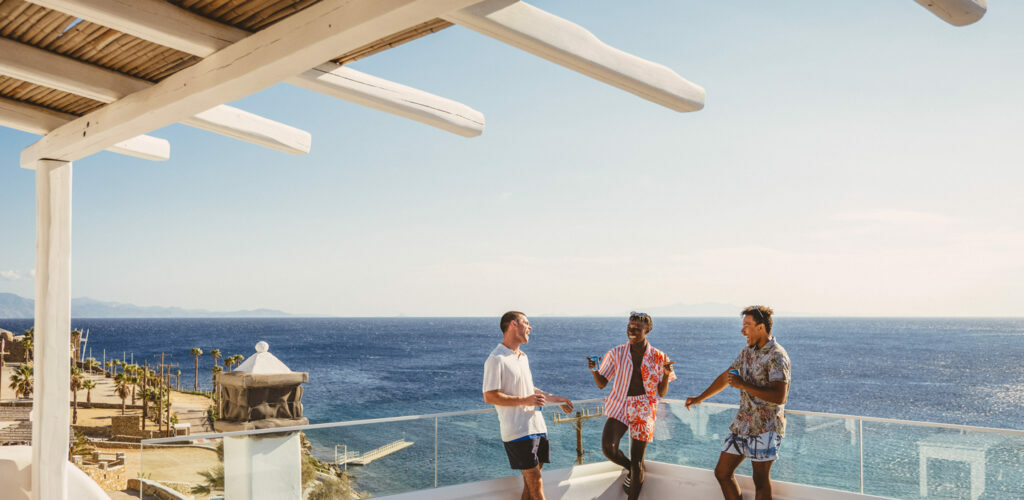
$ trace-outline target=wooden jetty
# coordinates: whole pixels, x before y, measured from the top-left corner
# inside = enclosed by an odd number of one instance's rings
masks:
[[[411,446],[415,443],[408,441],[403,438],[390,443],[365,453],[349,452],[347,456],[338,460],[336,463],[339,465],[345,464],[362,465],[366,465],[376,460]]]

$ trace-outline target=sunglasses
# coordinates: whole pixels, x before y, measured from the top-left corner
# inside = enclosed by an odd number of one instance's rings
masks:
[[[756,313],[759,319],[758,323],[761,324],[765,323],[765,319],[763,314],[760,310],[759,307],[761,306],[753,306],[754,308],[752,312]]]
[[[629,318],[630,320],[639,319],[645,319],[649,321],[650,317],[647,313],[637,312],[636,312],[635,311],[630,313]]]

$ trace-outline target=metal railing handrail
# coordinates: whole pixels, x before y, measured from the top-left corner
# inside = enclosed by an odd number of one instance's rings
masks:
[[[223,437],[254,435],[308,430],[418,420],[434,419],[467,415],[494,413],[494,408],[483,409],[377,418],[273,428],[215,433],[194,434],[189,436],[176,436],[141,440],[141,445],[170,443],[187,440],[204,439],[213,439]],[[863,422],[872,422],[952,429],[1024,436],[1024,430],[962,425],[888,418],[829,413],[786,409],[787,414],[859,420]],[[739,408],[736,404],[704,402],[700,405],[726,408]],[[575,405],[603,402],[605,398],[592,398],[572,401]],[[685,400],[662,398],[661,403],[670,403],[685,404]]]
[[[469,410],[440,413],[366,419],[294,426],[213,433],[194,434],[187,436],[176,436],[141,440],[141,445],[156,444],[187,440],[210,439],[225,437],[270,434],[317,429],[395,422],[459,416],[464,415],[492,413],[496,411],[492,408],[487,409]]]
[[[1024,436],[1024,430],[953,424],[888,418],[818,412],[802,410],[795,410],[785,409],[786,414],[829,417],[829,418],[852,419],[869,422],[909,425],[921,427],[931,427],[984,432]],[[728,408],[738,408],[737,404],[733,404],[708,402],[704,402],[700,405]],[[684,400],[665,398],[661,402],[686,404]]]

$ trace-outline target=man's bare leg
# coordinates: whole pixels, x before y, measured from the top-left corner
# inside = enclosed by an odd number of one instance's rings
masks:
[[[524,488],[522,500],[545,500],[543,488],[541,470],[542,464],[534,468],[522,470],[524,482]]]
[[[628,429],[627,425],[612,418],[607,418],[602,434],[602,452],[612,462],[628,470],[631,468],[631,462],[620,449],[620,442],[623,436]]]
[[[715,476],[719,483],[725,500],[741,500],[741,492],[737,481],[734,476],[734,472],[745,457],[741,455],[737,455],[721,452],[718,462],[714,471]]]
[[[772,490],[770,478],[770,471],[774,461],[767,461],[765,462],[752,462],[753,474],[753,478],[756,491],[755,500],[772,500]]]
[[[645,478],[645,462],[644,460],[646,447],[648,443],[644,441],[631,439],[630,458],[630,490],[628,493],[628,500],[637,500]]]

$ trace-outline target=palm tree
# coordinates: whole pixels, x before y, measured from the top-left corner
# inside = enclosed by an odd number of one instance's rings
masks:
[[[122,400],[121,414],[125,415],[125,399],[130,395],[129,384],[131,383],[123,373],[117,375],[114,377],[115,383],[115,393]]]
[[[83,388],[82,380],[83,382],[82,371],[76,366],[71,366],[70,381],[70,389],[73,394],[73,414],[72,423],[73,425],[77,424],[77,392]]]
[[[224,468],[221,464],[209,470],[198,473],[206,479],[205,483],[196,485],[191,488],[190,493],[200,495],[209,495],[215,491],[223,491],[225,478]]]
[[[142,398],[144,408],[146,408],[150,402],[155,402],[157,399],[157,395],[155,389],[151,387],[146,387],[141,393],[140,397]]]
[[[158,430],[162,430],[162,426],[163,420],[162,415],[162,411],[164,395],[163,389],[157,386],[153,389],[149,389],[152,393],[152,401],[154,405],[154,413],[153,415],[154,419],[158,424]]]
[[[214,359],[214,366],[216,366],[221,356],[221,351],[218,349],[213,349],[209,352]]]
[[[24,336],[21,341],[21,343],[25,350],[26,354],[26,363],[33,360],[34,332],[34,327],[24,330]]]
[[[85,370],[89,373],[93,373],[95,368],[99,365],[98,360],[92,357],[90,357],[85,360],[84,365]]]
[[[104,376],[108,378],[111,377],[112,368],[115,366],[115,361],[111,360],[112,361],[107,361],[104,365],[107,371],[106,375]]]
[[[139,378],[135,375],[135,371],[133,368],[125,377],[128,383],[131,384],[131,397],[132,405],[136,405],[136,389],[139,385]],[[125,367],[126,369],[135,365],[130,365]],[[121,374],[124,375],[124,373]]]
[[[215,401],[219,396],[219,388],[217,382],[217,376],[223,372],[223,368],[219,365],[215,365],[212,370],[212,382]]]
[[[191,355],[194,357],[195,367],[194,392],[198,392],[198,370],[199,358],[203,353],[202,349],[197,347],[193,347],[190,351]]]
[[[91,404],[91,390],[96,388],[97,383],[90,379],[84,380],[82,385],[83,389],[87,390],[87,404]]]
[[[33,367],[32,363],[24,363],[18,367],[10,377],[10,383],[9,387],[16,391],[16,397],[23,396],[27,397],[31,395],[33,391]]]
[[[81,344],[82,331],[76,329],[71,332],[72,341],[71,352],[71,359],[72,363],[77,363],[81,358],[81,354],[79,351]]]
[[[231,363],[230,369],[233,370],[236,365],[240,363],[245,359],[243,355],[239,354],[235,354],[237,355],[234,355],[229,358]]]

